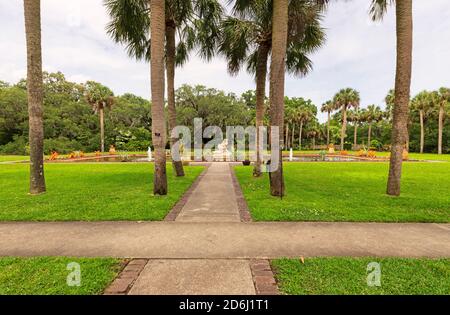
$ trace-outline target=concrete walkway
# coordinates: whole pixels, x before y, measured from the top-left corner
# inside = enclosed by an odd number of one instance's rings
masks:
[[[230,169],[228,163],[212,163],[204,176],[175,220],[179,222],[240,222],[239,212],[231,176]]]
[[[0,223],[0,256],[80,256],[95,257],[99,256],[170,259],[222,259],[267,258],[310,256],[381,256],[414,257],[450,257],[450,224],[406,224],[384,223],[278,223],[274,222],[256,223],[229,223],[209,222],[191,223],[169,222],[105,222],[15,223]]]

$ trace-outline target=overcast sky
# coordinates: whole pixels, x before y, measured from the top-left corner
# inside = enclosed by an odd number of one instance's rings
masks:
[[[395,17],[393,7],[382,23],[373,23],[368,16],[369,0],[336,1],[329,7],[323,23],[327,34],[327,43],[320,51],[311,56],[314,63],[314,71],[305,78],[288,77],[286,83],[286,95],[291,96],[310,98],[319,106],[334,95],[340,88],[351,87],[361,92],[362,108],[372,103],[383,106],[386,93],[394,85],[395,67]],[[105,29],[108,18],[101,0],[42,0],[43,63],[45,71],[62,71],[69,80],[80,82],[96,80],[110,87],[117,94],[130,92],[150,99],[149,66],[142,62],[136,62],[128,57],[121,46],[113,43],[106,34]],[[412,93],[425,89],[435,89],[441,86],[450,86],[450,0],[414,0],[414,57]],[[23,15],[23,0],[0,0],[0,80],[14,83],[26,75],[26,54]],[[225,62],[218,57],[208,64],[193,55],[187,65],[177,71],[176,84],[200,84],[239,94],[254,87],[253,79],[245,73],[233,78],[227,74]]]

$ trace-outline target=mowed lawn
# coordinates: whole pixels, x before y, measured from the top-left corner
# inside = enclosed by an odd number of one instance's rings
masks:
[[[450,154],[441,154],[441,155],[433,153],[417,153],[411,152],[413,153],[409,153],[409,159],[412,160],[420,160],[424,161],[428,160],[433,161],[445,161],[450,162]],[[293,152],[294,156],[306,155],[311,154],[318,154],[322,151],[318,150],[301,150],[303,151],[294,150]],[[379,157],[388,157],[390,154],[390,152],[376,152],[376,156]],[[283,151],[283,156],[288,157],[289,155],[289,151]],[[358,153],[355,151],[349,151],[347,152],[351,155],[355,155]],[[337,155],[340,151],[336,151]]]
[[[37,258],[0,258],[0,295],[86,295],[101,294],[117,275],[121,268],[121,260],[108,258],[92,258],[41,257]],[[75,263],[79,265],[80,284],[78,287],[69,281],[70,287],[67,281],[69,275],[69,280],[76,280],[77,278],[71,277],[71,273],[75,271],[70,263]]]
[[[431,294],[446,295],[450,294],[450,259],[411,259],[389,258],[312,258],[305,259],[303,264],[299,259],[282,259],[272,261],[276,278],[282,293],[293,295],[339,295],[343,294],[350,295],[418,295]],[[369,286],[367,279],[373,280],[374,267],[368,268],[369,263],[378,263],[380,286]],[[372,285],[376,283],[368,282]]]
[[[29,165],[23,164],[0,165],[0,221],[70,221],[74,220],[89,221],[114,220],[162,220],[202,171],[204,167],[186,167],[186,176],[182,178],[175,177],[171,165],[167,166],[169,194],[165,196],[156,196],[152,195],[153,165],[148,163],[97,163],[75,163],[71,164],[45,164],[45,175],[47,187],[47,193],[37,196],[28,196],[29,178]]]
[[[29,160],[29,156],[11,155],[0,155],[0,162],[6,162],[23,161],[27,161]]]
[[[235,171],[250,209],[253,218],[257,221],[327,221],[400,222],[450,222],[450,163],[430,163],[414,162],[404,163],[403,171],[402,192],[401,197],[392,197],[385,194],[389,163],[352,162],[348,163],[341,162],[333,163],[312,162],[310,163],[285,163],[284,168],[286,191],[286,196],[282,199],[270,196],[268,175],[264,174],[262,178],[256,179],[252,177],[252,167],[237,166]]]

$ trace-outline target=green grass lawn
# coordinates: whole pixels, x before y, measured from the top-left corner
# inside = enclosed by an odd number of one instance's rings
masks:
[[[273,260],[272,264],[275,270],[275,274],[281,290],[284,294],[297,295],[322,295],[326,294],[337,295],[345,294],[350,295],[414,295],[433,294],[446,295],[450,294],[450,259],[441,259],[437,260],[425,259],[374,258],[312,258],[306,260],[303,265],[300,260],[288,259]],[[371,270],[367,271],[367,267],[370,262],[376,262],[380,264],[381,278],[381,286],[367,286],[367,278]]]
[[[29,160],[29,156],[10,155],[0,155],[0,162],[5,162],[22,161],[27,161]]]
[[[409,158],[413,160],[423,160],[442,161],[446,161],[450,162],[450,154],[444,154],[440,155],[431,153],[422,153],[424,154],[416,153],[409,153]],[[319,154],[321,150],[301,150],[303,151],[294,150],[293,152],[294,156],[312,154]],[[391,152],[377,152],[377,157],[388,157],[390,153]],[[283,155],[285,156],[289,156],[289,151],[283,151]],[[355,155],[358,152],[354,151],[348,151],[349,154]],[[336,151],[337,154],[340,151]]]
[[[252,177],[252,167],[238,166],[235,170],[254,220],[259,221],[357,221],[390,222],[450,222],[450,163],[422,163],[418,162],[404,163],[402,185],[402,195],[398,197],[390,197],[385,194],[389,163],[352,162],[348,163],[343,162],[331,163],[311,162],[313,163],[285,163],[284,168],[286,191],[286,196],[282,199],[270,196],[268,175],[264,174],[262,178],[256,179]]]
[[[47,193],[37,196],[28,196],[29,165],[16,164],[0,165],[0,221],[70,221],[75,220],[90,221],[113,220],[162,220],[202,171],[204,167],[185,167],[186,175],[183,179],[175,177],[171,165],[167,166],[169,194],[165,196],[152,196],[153,165],[148,163],[116,163],[112,164],[94,163],[72,163],[70,164],[45,164],[45,173],[47,188]]]
[[[69,258],[65,257],[51,258],[43,257],[41,258],[0,258],[0,295],[86,295],[101,294],[117,275],[120,270],[121,261],[117,259],[101,258]],[[67,278],[74,269],[67,270],[67,265],[72,262],[78,263],[80,267],[80,286],[69,286],[67,283]]]

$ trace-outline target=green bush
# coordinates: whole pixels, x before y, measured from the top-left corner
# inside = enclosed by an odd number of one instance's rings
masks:
[[[383,148],[383,144],[377,140],[376,139],[372,140],[371,141],[371,147],[369,148],[377,150],[378,151],[382,149]]]
[[[146,151],[151,144],[151,134],[147,129],[143,128],[134,128],[124,131],[125,130],[120,130],[116,139],[115,145],[117,149],[121,150],[130,151]]]
[[[353,144],[348,142],[345,142],[344,145],[344,150],[347,150],[348,151],[352,150]]]
[[[48,155],[55,151],[61,154],[67,154],[74,151],[78,151],[82,149],[80,144],[76,141],[72,140],[72,141],[64,137],[58,137],[60,138],[52,139],[45,139],[44,142],[44,153]]]
[[[0,153],[2,154],[23,155],[28,155],[29,153],[29,148],[27,139],[23,136],[19,136],[15,135],[13,141],[6,144],[2,146],[0,146]]]

